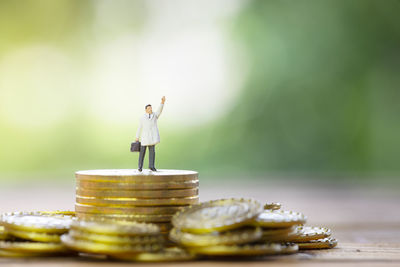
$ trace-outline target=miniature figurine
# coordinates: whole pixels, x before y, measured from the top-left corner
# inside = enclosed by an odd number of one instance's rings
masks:
[[[145,114],[140,118],[139,127],[137,131],[136,138],[138,142],[140,138],[141,145],[139,155],[138,171],[142,171],[144,157],[145,157],[146,148],[148,147],[149,151],[149,169],[153,171],[157,171],[154,164],[155,162],[155,145],[160,142],[160,138],[157,123],[157,121],[163,109],[166,98],[164,95],[161,99],[161,103],[158,109],[154,114],[152,111],[152,106],[149,104],[145,106]]]

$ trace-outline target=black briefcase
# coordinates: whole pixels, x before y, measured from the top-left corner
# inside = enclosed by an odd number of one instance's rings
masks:
[[[138,141],[136,142],[131,143],[131,147],[130,151],[133,152],[140,152],[141,143]]]

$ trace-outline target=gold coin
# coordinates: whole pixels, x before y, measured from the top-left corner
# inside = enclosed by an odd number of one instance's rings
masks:
[[[323,239],[329,237],[331,234],[331,230],[327,228],[319,227],[301,226],[297,226],[296,230],[298,234],[292,238],[290,238],[286,241],[299,243],[302,242],[307,242],[313,240]]]
[[[165,242],[164,238],[160,235],[146,235],[130,236],[122,234],[120,235],[114,235],[94,233],[78,230],[70,230],[68,234],[75,240],[84,240],[94,242],[125,245],[123,244],[155,244],[155,243],[159,244]]]
[[[50,216],[22,214],[15,214],[13,215],[4,215],[1,217],[1,221],[6,230],[12,229],[26,231],[38,232],[53,233],[57,233],[61,234],[67,232],[70,225],[73,220],[71,216]]]
[[[288,242],[291,240],[300,236],[300,234],[296,227],[289,227],[290,231],[285,233],[278,234],[278,230],[285,229],[285,230],[288,228],[277,228],[276,234],[271,233],[273,232],[264,231],[262,239],[262,241],[266,242],[270,242],[281,243]]]
[[[76,202],[80,204],[90,204],[98,206],[113,206],[117,207],[132,206],[174,206],[181,205],[179,206],[196,204],[200,201],[198,196],[181,198],[175,198],[155,199],[121,198],[106,198],[86,197],[78,195],[76,197]]]
[[[128,221],[145,222],[149,223],[164,222],[170,222],[172,218],[173,214],[161,215],[152,215],[130,214],[103,214],[91,213],[77,212],[77,217],[80,219],[111,219],[119,221]]]
[[[152,253],[142,253],[131,255],[127,254],[123,255],[118,255],[112,256],[117,259],[126,261],[145,262],[169,262],[186,261],[193,260],[197,257],[195,254],[187,252],[181,248],[174,247],[172,248],[166,248],[160,252]]]
[[[79,171],[75,173],[76,178],[80,180],[104,181],[119,182],[179,182],[193,180],[198,178],[198,172],[194,171],[184,170],[175,170],[159,169],[158,171],[154,172],[146,169],[141,172],[135,169],[105,169],[103,170],[95,170]]]
[[[67,234],[61,235],[61,240],[64,245],[73,250],[80,252],[98,254],[112,255],[115,254],[132,254],[144,252],[154,252],[158,251],[162,248],[162,244],[147,244],[143,245],[141,244],[125,245],[121,245],[102,243],[88,241],[82,240],[77,240],[73,238]]]
[[[119,207],[99,206],[84,204],[76,203],[75,208],[76,212],[94,213],[107,214],[133,214],[150,215],[169,214],[173,215],[184,207],[181,206],[165,206],[155,207],[151,206],[147,207],[140,207],[136,206],[132,207]]]
[[[60,235],[58,234],[50,234],[41,232],[21,231],[22,230],[9,229],[9,234],[15,237],[17,237],[23,239],[33,241],[51,243],[55,243],[60,242]]]
[[[284,235],[285,236],[289,234],[290,233],[294,232],[296,230],[296,226],[291,226],[293,227],[281,228],[263,228],[263,236],[267,237],[270,236],[280,236]]]
[[[0,249],[20,253],[39,253],[44,254],[63,253],[68,251],[66,247],[63,245],[59,243],[49,243],[33,242],[23,241],[19,242],[11,241],[0,241]]]
[[[71,229],[92,233],[114,235],[124,235],[128,236],[149,235],[158,235],[160,232],[159,227],[153,224],[136,222],[122,221],[115,221],[104,219],[102,220],[78,220],[74,221],[71,225]]]
[[[279,210],[281,208],[281,204],[276,202],[270,202],[272,203],[267,203],[264,205],[264,209],[269,210]]]
[[[330,238],[326,238],[317,240],[311,240],[307,242],[300,242],[296,243],[299,247],[300,250],[319,249],[329,249],[335,247],[337,244],[337,240],[329,237]]]
[[[181,189],[161,190],[125,190],[122,188],[119,190],[98,190],[84,189],[77,187],[76,190],[76,195],[86,197],[109,198],[117,198],[146,199],[163,199],[174,198],[193,197],[198,196],[198,188]]]
[[[201,234],[204,233],[208,233],[216,231],[224,231],[240,227],[247,224],[262,212],[263,208],[259,202],[251,199],[223,199],[221,200],[217,200],[206,202],[200,204],[187,207],[175,214],[172,220],[173,227],[180,229],[181,231]]]
[[[5,229],[4,226],[0,226],[0,240],[7,240],[9,238],[9,234],[8,233]]]
[[[253,225],[258,226],[269,228],[286,228],[295,225],[304,224],[306,221],[306,216],[300,213],[290,211],[276,210],[265,210],[254,220]]]
[[[198,178],[193,180],[180,182],[153,182],[131,183],[107,182],[83,181],[77,180],[76,184],[78,188],[84,189],[101,190],[114,190],[123,188],[125,190],[160,190],[179,189],[183,189],[198,188],[199,184]]]
[[[265,244],[259,244],[235,245],[206,246],[204,247],[191,247],[187,249],[194,253],[202,255],[215,256],[254,256],[271,255],[275,255],[293,253],[298,250],[298,245],[294,244],[267,243]]]
[[[69,211],[57,210],[55,211],[41,211],[37,212],[41,215],[46,216],[51,216],[58,217],[56,216],[66,217],[68,216],[75,217],[75,211]]]
[[[0,225],[2,222],[4,217],[5,218],[11,216],[40,216],[55,217],[72,218],[75,216],[75,212],[73,211],[61,211],[57,210],[55,211],[36,211],[28,212],[24,211],[20,212],[8,212],[0,214]]]
[[[37,253],[29,253],[17,252],[0,249],[0,259],[1,257],[8,258],[21,258],[34,257],[38,257],[43,256],[43,254]]]
[[[291,239],[298,236],[298,232],[296,226],[291,226],[293,227],[283,228],[279,228],[263,229],[262,241],[265,242],[271,242],[278,243],[287,242]]]
[[[175,228],[173,228],[170,233],[170,239],[175,242],[181,245],[185,246],[194,247],[205,246],[228,245],[236,245],[248,243],[258,241],[262,236],[262,232],[261,228],[251,228],[237,229],[220,233],[200,234],[195,234],[184,232],[182,232]]]
[[[298,252],[299,248],[297,244],[289,242],[285,242],[287,243],[280,243],[284,246],[282,246],[280,254],[292,254]]]

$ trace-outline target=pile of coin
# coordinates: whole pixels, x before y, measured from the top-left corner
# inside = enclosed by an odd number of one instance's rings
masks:
[[[5,213],[0,216],[0,256],[7,257],[28,257],[50,255],[64,255],[70,252],[61,242],[60,236],[68,231],[73,219],[73,212],[27,212]]]
[[[294,253],[301,249],[333,248],[336,244],[336,240],[328,238],[330,234],[329,229],[314,227],[305,227],[306,217],[300,213],[280,210],[280,203],[271,203],[263,206],[256,201],[249,199],[223,199],[203,203],[188,207],[175,214],[172,221],[174,227],[170,233],[171,240],[195,254],[206,256],[259,256]]]
[[[76,197],[75,212],[68,211],[7,213],[0,215],[0,257],[26,257],[50,255],[93,255],[127,261],[137,261],[154,262],[190,260],[203,257],[224,257],[229,256],[242,257],[274,255],[295,253],[299,250],[333,248],[337,243],[328,228],[306,226],[306,216],[298,212],[283,210],[279,203],[268,203],[264,205],[252,199],[222,199],[199,203],[198,190],[198,172],[177,170],[161,170],[154,172],[147,170],[140,172],[136,170],[93,170],[91,171],[77,171],[76,176]]]
[[[61,237],[62,242],[69,248],[78,252],[106,255],[110,256],[115,255],[129,255],[147,252],[156,252],[161,250],[164,245],[164,241],[158,226],[151,224],[126,221],[89,220],[77,220],[72,223],[70,231]]]
[[[194,171],[176,170],[159,170],[155,172],[146,169],[141,172],[133,169],[114,170],[98,170],[80,171],[76,172],[76,204],[75,206],[76,216],[81,219],[94,219],[98,218],[152,223],[157,224],[162,234],[167,235],[171,227],[171,219],[173,215],[183,207],[198,203],[199,199],[198,194],[198,173]]]
[[[159,227],[153,224],[128,221],[101,219],[95,220],[77,220],[72,223],[69,233],[61,236],[62,242],[70,249],[88,255],[102,255],[110,258],[128,261],[140,261],[144,262],[149,261],[179,261],[193,259],[195,256],[179,248],[165,248],[165,240],[160,231]]]
[[[272,209],[270,204],[264,206],[264,211],[255,218],[253,225],[257,227],[261,227],[263,232],[261,240],[264,242],[269,242],[292,243],[298,246],[299,250],[313,249],[334,248],[337,244],[337,240],[333,238],[330,238],[331,234],[331,230],[323,227],[317,227],[305,226],[306,220],[306,216],[301,213],[297,212],[281,210],[279,205],[275,205]]]
[[[282,210],[279,203],[269,203],[265,205],[251,199],[221,199],[188,206],[182,209],[171,218],[174,228],[169,231],[169,236],[175,247],[166,247],[166,243],[162,232],[157,224],[138,222],[127,220],[94,217],[90,219],[81,219],[74,217],[74,212],[34,212],[8,213],[0,215],[0,256],[7,257],[24,257],[73,254],[71,255],[99,255],[125,261],[159,262],[191,260],[204,257],[249,257],[297,253],[298,250],[332,248],[338,244],[336,240],[330,237],[331,231],[325,228],[305,226],[306,216],[300,213]]]

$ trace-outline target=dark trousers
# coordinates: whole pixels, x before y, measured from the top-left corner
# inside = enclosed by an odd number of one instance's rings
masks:
[[[144,157],[145,157],[146,149],[148,147],[149,151],[149,168],[155,168],[154,164],[155,160],[155,145],[149,145],[151,146],[141,146],[139,154],[139,163],[138,165],[139,169],[142,169],[143,165]]]

